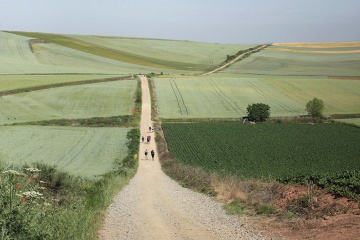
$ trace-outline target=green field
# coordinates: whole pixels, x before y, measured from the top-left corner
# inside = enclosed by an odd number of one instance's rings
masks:
[[[49,43],[109,59],[121,62],[138,65],[139,72],[143,68],[141,66],[151,67],[155,71],[163,71],[164,69],[168,72],[174,72],[174,70],[180,70],[184,73],[195,73],[213,68],[225,60],[227,54],[231,55],[240,50],[247,49],[256,45],[234,45],[201,43],[186,41],[163,40],[155,39],[138,39],[132,38],[110,37],[72,35],[47,34],[42,33],[10,32],[31,38],[40,39],[44,39],[46,43]],[[50,51],[57,51],[53,49]]]
[[[94,117],[106,117],[122,115],[131,115],[135,100],[135,94],[137,86],[137,81],[131,80],[118,81],[110,82],[53,88],[4,96],[0,97],[0,124],[9,124],[19,122],[37,121],[55,119],[89,118]]]
[[[114,161],[117,159],[121,161],[127,154],[126,140],[126,135],[130,128],[97,128],[53,127],[27,126],[18,126],[16,127],[0,127],[0,159],[8,165],[22,165],[26,163],[41,162],[51,165],[56,165],[58,169],[68,172],[72,174],[91,178],[97,175],[106,173],[114,168]]]
[[[282,76],[288,76],[289,78],[293,76],[321,76],[325,77],[332,76],[360,76],[360,52],[350,53],[329,54],[317,53],[307,53],[283,51],[276,51],[277,47],[270,46],[266,49],[252,55],[242,61],[238,62],[230,67],[223,71],[224,73],[237,74],[269,75]]]
[[[120,75],[64,75],[59,75],[0,75],[0,92],[10,90],[40,86],[44,86],[61,83],[68,83],[80,81],[93,80],[118,77]]]
[[[205,123],[163,123],[162,127],[171,153],[178,159],[187,164],[201,167],[211,172],[249,177],[279,178],[289,176],[296,176],[306,174],[320,174],[330,172],[342,172],[348,170],[360,170],[359,156],[360,152],[360,128],[339,124],[306,125],[302,124],[262,124],[252,125],[239,122],[207,122]]]
[[[294,116],[306,114],[305,107],[306,103],[315,97],[322,99],[325,104],[324,114],[347,113],[356,113],[360,112],[360,81],[346,80],[331,80],[322,78],[310,79],[302,77],[288,79],[284,77],[277,78],[264,76],[260,77],[247,76],[237,77],[233,75],[216,74],[205,78],[183,78],[171,79],[161,78],[155,79],[155,87],[159,109],[159,114],[161,118],[238,118],[246,115],[246,109],[248,104],[257,103],[263,103],[268,104],[271,108],[271,116]]]

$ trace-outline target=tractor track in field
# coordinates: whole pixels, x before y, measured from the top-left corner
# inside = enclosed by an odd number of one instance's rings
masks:
[[[151,136],[151,143],[140,143],[139,158],[139,165],[137,173],[125,188],[117,194],[107,211],[103,226],[99,233],[100,239],[137,239],[141,240],[152,239],[265,239],[275,239],[272,237],[267,237],[254,230],[247,222],[246,218],[240,218],[233,216],[227,215],[223,209],[222,204],[213,200],[207,196],[182,187],[162,172],[154,140],[155,132],[149,132],[149,127],[153,125],[151,121],[151,102],[147,79],[146,77],[140,77],[142,85],[142,101],[141,134],[144,136]],[[155,159],[151,161],[151,156],[146,160],[144,153],[145,149],[155,151]]]

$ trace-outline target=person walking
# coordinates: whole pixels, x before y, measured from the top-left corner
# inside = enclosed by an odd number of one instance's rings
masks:
[[[148,157],[148,150],[146,148],[145,153],[145,158],[147,161]]]
[[[154,158],[155,154],[154,150],[151,150],[152,161],[153,160],[154,162]]]
[[[149,128],[149,132],[151,132],[151,125]]]
[[[144,136],[142,136],[142,137],[141,140],[142,138],[142,143],[144,143]]]

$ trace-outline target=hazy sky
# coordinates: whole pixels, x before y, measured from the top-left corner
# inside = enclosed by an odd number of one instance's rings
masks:
[[[2,0],[0,6],[0,30],[13,30],[39,32],[102,35],[190,40],[207,42],[230,43],[261,43],[311,41],[360,41],[360,0]]]

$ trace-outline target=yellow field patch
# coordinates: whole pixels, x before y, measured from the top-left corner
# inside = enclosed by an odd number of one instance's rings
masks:
[[[360,42],[300,42],[296,43],[274,43],[271,45],[275,46],[294,47],[315,48],[332,48],[351,47],[360,47]]]
[[[267,50],[279,51],[284,52],[302,53],[310,53],[327,54],[347,54],[356,53],[360,53],[360,50],[356,50],[342,51],[328,51],[330,50],[323,51],[303,50],[299,50],[284,48],[267,48]]]

